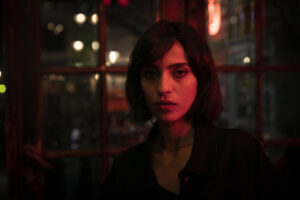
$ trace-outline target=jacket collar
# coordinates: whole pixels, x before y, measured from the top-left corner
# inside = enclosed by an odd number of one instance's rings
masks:
[[[184,170],[201,175],[215,175],[219,174],[218,165],[218,141],[217,137],[216,128],[213,126],[203,126],[197,125],[196,128],[195,141],[191,156]]]

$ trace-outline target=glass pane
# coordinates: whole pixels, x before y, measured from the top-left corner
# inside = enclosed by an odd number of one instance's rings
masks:
[[[52,0],[42,0],[40,5],[41,9],[42,57],[42,63],[44,67],[55,66],[75,66],[79,67],[86,66],[96,66],[98,63],[98,54],[99,46],[97,32],[97,21],[98,17],[96,0],[86,1],[74,1],[64,0],[60,1]]]
[[[5,129],[5,101],[6,97],[5,96],[6,92],[6,88],[5,81],[7,77],[4,77],[4,45],[3,28],[3,24],[2,26],[3,20],[3,15],[0,15],[0,21],[1,19],[0,26],[0,38],[0,46],[2,47],[0,50],[0,199],[8,199],[8,193],[7,188],[8,184],[6,171],[6,151],[5,149],[6,147],[5,142],[6,144]],[[1,9],[3,9],[2,2],[0,4]],[[8,62],[8,58],[5,58],[7,63]]]
[[[123,66],[127,65],[129,58],[131,52],[137,40],[142,34],[155,20],[155,14],[160,1],[156,0],[142,0],[144,1],[136,0],[127,0],[123,1],[109,1],[106,6],[106,12],[107,50],[106,55],[107,66]]]
[[[108,108],[109,114],[108,112],[109,117],[108,126],[109,142],[111,147],[128,147],[143,141],[148,133],[150,127],[135,124],[130,120],[128,106],[126,102],[125,91],[125,84],[126,78],[125,74],[121,74],[117,75],[116,74],[112,75],[107,75],[108,97]]]
[[[244,130],[251,134],[256,136],[256,98],[255,87],[256,83],[255,79],[255,75],[250,73],[225,73],[227,74],[219,73],[219,79],[221,87],[223,106],[223,110],[217,124],[221,126],[233,128],[239,128]]]
[[[6,199],[8,198],[7,189],[7,177],[8,179],[6,172],[6,151],[5,149],[6,147],[5,142],[6,144],[5,129],[5,93],[2,93],[1,90],[2,85],[4,85],[4,79],[1,78],[1,74],[0,77],[0,186],[1,184],[0,191],[0,199]],[[0,74],[1,72],[1,66],[0,68]],[[0,58],[1,60],[1,56]]]
[[[46,173],[45,188],[45,200],[51,200],[55,199],[58,200],[81,200],[83,199],[96,200],[100,198],[99,191],[100,186],[101,188],[101,168],[100,159],[95,157],[87,157],[85,158],[72,158],[58,159],[49,161],[53,168]]]
[[[251,65],[255,62],[254,19],[254,0],[241,1],[239,0],[230,0],[226,1],[222,0],[207,0],[208,4],[207,15],[207,39],[217,65]]]
[[[300,96],[299,92],[300,80],[300,72],[271,72],[269,73],[264,73],[263,76],[263,136],[266,140],[270,139],[287,138],[300,137],[300,127],[299,129],[300,119],[299,115],[300,111]]]
[[[265,25],[264,29],[263,50],[263,59],[266,64],[300,64],[300,37],[299,39],[300,31],[300,14],[299,10],[300,6],[300,0],[290,0],[286,1],[276,0],[266,0],[266,4]]]
[[[43,84],[44,88],[44,125],[45,129],[44,144],[46,149],[81,149],[95,147],[99,147],[100,139],[99,123],[100,121],[99,117],[100,109],[99,100],[98,75],[82,75],[78,76],[74,75],[55,75],[44,76]]]

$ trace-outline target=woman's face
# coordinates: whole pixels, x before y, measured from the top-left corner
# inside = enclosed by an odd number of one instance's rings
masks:
[[[146,105],[152,113],[160,122],[169,123],[175,122],[179,120],[183,120],[185,115],[193,103],[197,93],[197,80],[195,76],[192,72],[187,60],[185,57],[185,53],[183,48],[179,42],[175,42],[167,53],[160,59],[153,63],[153,65],[149,67],[143,67],[141,75],[141,86]]]

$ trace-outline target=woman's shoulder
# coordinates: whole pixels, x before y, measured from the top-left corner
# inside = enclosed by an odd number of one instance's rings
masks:
[[[260,149],[262,147],[261,146],[258,139],[255,136],[244,130],[236,128],[223,128],[217,127],[216,130],[216,132],[218,136],[218,143],[224,146],[231,146],[232,148],[236,148],[248,150]]]
[[[232,128],[216,127],[216,131],[219,136],[226,138],[237,139],[257,141],[257,139],[256,137],[245,130],[237,128]]]

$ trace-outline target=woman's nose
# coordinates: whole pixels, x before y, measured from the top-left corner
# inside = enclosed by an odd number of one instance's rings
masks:
[[[160,95],[164,95],[170,93],[171,91],[171,81],[167,74],[162,74],[159,80],[158,87],[158,91]]]

